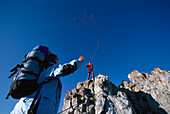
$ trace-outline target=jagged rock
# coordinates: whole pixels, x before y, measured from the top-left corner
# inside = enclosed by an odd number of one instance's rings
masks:
[[[116,114],[140,114],[144,113],[148,114],[152,113],[161,114],[165,114],[170,113],[170,89],[169,91],[170,85],[170,71],[167,72],[159,68],[155,68],[152,72],[152,74],[144,73],[140,73],[140,72],[136,70],[128,75],[129,79],[133,82],[122,81],[122,83],[117,87],[112,83],[109,81],[108,76],[99,75],[94,79],[96,80],[86,80],[85,82],[81,82],[77,84],[77,88],[73,89],[71,90],[73,91],[68,91],[65,97],[64,101],[64,105],[62,109],[63,112],[60,114]]]
[[[146,104],[146,105],[150,107],[150,111],[151,110],[154,112],[161,112],[166,113],[162,110],[164,110],[168,113],[170,113],[170,95],[169,86],[170,86],[168,82],[170,78],[170,73],[160,69],[161,68],[155,68],[154,71],[150,72],[153,74],[151,75],[150,75],[146,73],[141,73],[137,71],[135,71],[129,74],[129,78],[132,78],[129,80],[133,81],[132,85],[130,87],[129,84],[127,81],[128,84],[124,84],[125,82],[121,82],[123,83],[119,86],[128,89],[134,92],[137,92],[142,91],[144,95],[143,96],[142,98],[147,101]],[[142,80],[140,79],[142,76]],[[142,96],[140,95],[138,94],[138,96]],[[150,102],[153,101],[153,103]],[[147,97],[150,96],[149,98]]]

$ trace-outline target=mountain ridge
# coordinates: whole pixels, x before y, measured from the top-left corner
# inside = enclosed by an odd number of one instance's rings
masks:
[[[170,71],[161,70],[160,68],[155,68],[151,73],[153,74],[143,73],[138,72],[140,71],[135,70],[128,75],[128,79],[129,78],[131,82],[126,81],[122,81],[122,82],[118,87],[113,84],[113,83],[109,81],[108,76],[105,76],[100,74],[93,80],[85,80],[84,82],[80,82],[78,83],[76,88],[72,89],[72,91],[68,91],[65,96],[64,101],[64,106],[63,106],[61,114],[121,114],[137,114],[144,113],[148,114],[152,113],[161,114],[165,114],[170,113],[170,84],[169,86],[170,78]]]

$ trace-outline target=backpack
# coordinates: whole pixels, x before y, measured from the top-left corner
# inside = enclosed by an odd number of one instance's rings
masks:
[[[9,77],[10,78],[14,75],[16,76],[14,77],[11,85],[10,88],[9,92],[6,98],[7,100],[10,94],[14,99],[19,99],[25,96],[30,95],[36,91],[36,90],[42,85],[37,83],[37,82],[41,73],[45,67],[47,63],[47,59],[49,54],[50,54],[49,48],[44,46],[38,45],[40,46],[36,46],[31,52],[30,51],[27,55],[26,54],[24,59],[20,65],[19,64],[10,71],[13,72]]]

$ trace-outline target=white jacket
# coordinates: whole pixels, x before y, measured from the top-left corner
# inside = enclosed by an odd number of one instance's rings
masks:
[[[63,66],[59,65],[53,64],[55,65],[48,67],[50,68],[44,69],[44,70],[41,74],[39,78],[38,83],[41,83],[48,80],[50,79],[48,78],[54,78],[47,83],[42,85],[40,91],[36,100],[33,106],[33,112],[37,114],[56,114],[58,111],[60,101],[61,91],[62,86],[60,81],[59,78],[59,77],[63,76],[63,70],[66,71],[74,70],[74,71],[79,68],[82,62],[81,62],[77,60],[74,60],[69,63],[62,65]],[[21,98],[14,108],[11,114],[27,114],[33,101],[35,96],[37,92],[37,91],[31,95]],[[72,69],[69,67],[67,67],[69,68],[63,67],[68,65],[74,66],[74,69]],[[63,69],[66,68],[66,70]]]

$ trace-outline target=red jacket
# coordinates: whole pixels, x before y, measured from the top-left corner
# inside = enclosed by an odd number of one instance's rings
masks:
[[[90,65],[88,64],[85,66],[88,67],[88,72],[92,72],[93,70],[93,64]]]

